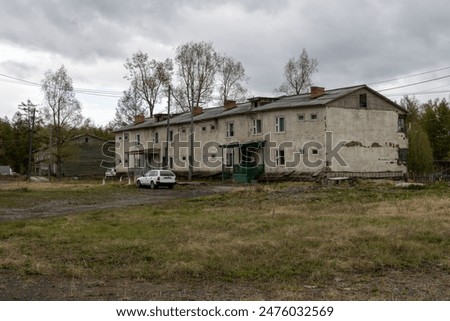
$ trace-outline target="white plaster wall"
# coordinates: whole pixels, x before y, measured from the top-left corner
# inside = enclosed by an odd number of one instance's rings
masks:
[[[371,172],[394,171],[406,171],[406,166],[398,164],[398,148],[407,148],[407,140],[404,133],[398,132],[397,123],[398,115],[396,111],[380,110],[366,110],[332,107],[326,108],[326,130],[332,133],[333,137],[332,147],[336,146],[340,142],[347,144],[339,150],[339,154],[348,166],[343,166],[334,160],[330,166],[333,171]]]

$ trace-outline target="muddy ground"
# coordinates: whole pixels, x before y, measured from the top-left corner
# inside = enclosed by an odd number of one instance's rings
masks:
[[[91,197],[86,197],[82,199],[74,199],[70,197],[70,192],[68,192],[67,198],[61,199],[54,199],[50,201],[44,201],[34,204],[29,208],[0,208],[0,221],[22,220],[26,219],[54,217],[58,216],[76,214],[93,211],[127,207],[141,205],[155,204],[172,200],[205,196],[228,191],[233,187],[227,186],[186,185],[183,185],[171,190],[164,188],[152,190],[145,188],[131,190],[119,190],[111,193],[105,198],[99,198],[94,195]]]

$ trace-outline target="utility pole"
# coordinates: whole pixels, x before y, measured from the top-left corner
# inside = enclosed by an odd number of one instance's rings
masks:
[[[170,132],[170,107],[171,100],[170,102],[171,92],[171,87],[169,84],[168,89],[168,102],[167,121],[167,136],[165,150],[165,162],[164,167],[167,169],[169,169],[170,165],[169,158],[169,152]]]
[[[26,104],[22,102],[20,106],[19,104],[19,109],[24,110],[27,114],[28,125],[29,133],[29,141],[28,160],[27,179],[29,182],[31,175],[32,164],[33,142],[33,137],[35,118],[35,114],[37,105],[32,104],[31,100],[27,100],[27,104]]]
[[[49,182],[51,179],[52,161],[52,130],[51,125],[49,125],[50,131],[49,139],[49,143],[48,162],[49,160],[48,167],[48,176]]]
[[[191,182],[193,174],[193,167],[194,147],[194,129],[193,108],[191,108],[190,122],[190,126],[189,145],[189,168],[188,181]]]

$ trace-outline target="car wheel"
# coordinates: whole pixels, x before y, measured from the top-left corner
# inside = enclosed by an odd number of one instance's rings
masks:
[[[136,183],[136,184],[138,188],[142,188],[142,185],[140,181],[138,180]]]
[[[156,187],[153,181],[151,181],[150,186],[150,187],[152,190],[156,188]]]

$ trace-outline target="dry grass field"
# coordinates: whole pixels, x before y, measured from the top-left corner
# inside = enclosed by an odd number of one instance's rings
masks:
[[[377,184],[363,181],[356,186],[325,187],[308,183],[289,183],[249,186],[232,186],[203,197],[202,191],[211,191],[212,187],[179,187],[173,190],[150,191],[117,184],[105,185],[84,183],[0,186],[0,217],[9,216],[0,225],[0,299],[45,300],[149,300],[450,300],[450,189],[447,184],[438,184],[422,188],[398,189],[391,183]],[[37,205],[49,211],[62,205],[73,210],[42,218],[13,219],[11,212],[31,212]],[[137,200],[133,203],[118,202],[112,207],[105,208],[99,205],[120,198]]]

